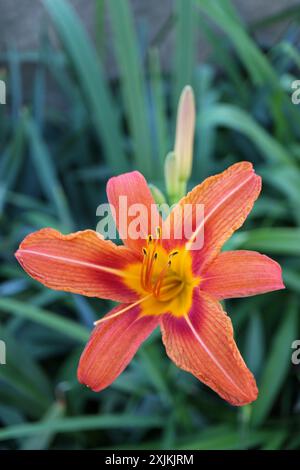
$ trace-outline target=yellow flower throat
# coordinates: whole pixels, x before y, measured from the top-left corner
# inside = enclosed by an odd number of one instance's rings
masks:
[[[140,304],[143,315],[156,315],[168,312],[176,316],[181,316],[186,314],[191,308],[193,288],[199,284],[200,278],[195,276],[192,271],[192,260],[190,252],[184,248],[180,247],[169,252],[167,252],[161,243],[161,231],[157,228],[157,238],[153,238],[150,234],[148,237],[147,242],[143,250],[143,261],[129,265],[126,270],[125,279],[127,286],[137,292],[139,296],[146,299]]]

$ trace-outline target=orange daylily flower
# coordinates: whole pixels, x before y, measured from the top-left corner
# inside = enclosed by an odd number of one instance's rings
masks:
[[[259,253],[244,250],[219,252],[227,239],[242,225],[260,192],[262,179],[254,173],[251,163],[242,162],[232,166],[222,173],[209,178],[195,188],[177,204],[169,216],[172,229],[168,240],[161,238],[161,231],[166,221],[160,221],[155,233],[146,233],[137,240],[129,237],[124,239],[124,246],[118,246],[111,242],[103,239],[94,231],[86,230],[65,236],[49,227],[28,235],[21,244],[16,254],[17,259],[28,274],[50,288],[113,300],[121,303],[98,322],[81,357],[78,370],[78,380],[95,391],[99,391],[110,385],[126,367],[141,344],[156,327],[160,326],[167,353],[177,366],[191,373],[233,405],[244,405],[256,399],[258,392],[254,377],[245,364],[234,341],[231,321],[223,310],[219,300],[229,298],[248,296],[284,288],[280,266],[273,260]],[[107,186],[108,199],[116,210],[116,223],[118,223],[119,196],[127,196],[128,204],[141,203],[147,207],[148,223],[151,217],[150,209],[154,202],[144,177],[137,171],[111,178]],[[194,230],[191,238],[174,239],[176,215],[184,204],[204,204],[204,220]],[[204,244],[202,248],[191,250],[191,240],[196,232],[204,229]]]

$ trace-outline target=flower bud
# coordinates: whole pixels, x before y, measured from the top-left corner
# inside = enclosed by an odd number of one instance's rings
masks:
[[[186,86],[183,90],[181,94],[178,107],[176,128],[175,149],[174,148],[179,179],[187,181],[191,175],[193,155],[193,149],[195,126],[195,105],[194,94],[191,86]]]
[[[164,167],[165,174],[165,178],[167,193],[169,197],[169,199],[173,202],[174,196],[175,198],[178,192],[178,184],[179,184],[177,171],[177,167],[175,153],[171,152],[167,154],[165,161],[165,169]]]
[[[160,189],[158,187],[151,183],[148,184],[150,185],[148,185],[152,194],[153,198],[157,205],[158,204],[162,204],[166,203],[166,200],[164,195]]]

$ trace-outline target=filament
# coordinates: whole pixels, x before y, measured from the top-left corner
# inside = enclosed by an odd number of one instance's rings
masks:
[[[140,304],[146,300],[151,297],[152,294],[150,294],[146,296],[133,303],[126,306],[126,307],[115,313],[104,317],[94,322],[94,326],[96,326],[101,323],[109,320],[113,318],[117,317],[122,314],[134,307]]]

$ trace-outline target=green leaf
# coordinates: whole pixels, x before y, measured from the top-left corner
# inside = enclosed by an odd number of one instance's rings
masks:
[[[213,107],[214,107],[219,98],[219,93],[213,86],[214,72],[211,66],[204,64],[199,68],[197,78],[197,85],[196,96],[198,96],[197,105],[199,112],[199,118],[196,119],[196,137],[199,136],[195,143],[197,144],[194,153],[193,169],[192,178],[196,173],[200,174],[203,179],[214,171],[215,165],[215,152],[216,136],[217,130],[206,119],[201,119],[201,116],[206,116],[206,113]],[[198,180],[195,184],[199,184]]]
[[[63,335],[68,336],[74,340],[84,343],[89,339],[89,330],[86,328],[66,318],[61,317],[48,311],[17,300],[9,299],[0,299],[0,310],[6,313],[9,313],[22,318],[35,322],[59,332]]]
[[[132,15],[129,7],[128,0],[116,0],[107,2],[111,22],[114,34],[112,36],[113,44],[115,49],[121,82],[121,89],[126,112],[126,116],[128,120],[134,149],[134,160],[136,168],[143,172],[145,176],[149,178],[153,175],[152,152],[151,140],[149,130],[149,122],[147,113],[146,87],[143,69],[141,63],[140,52],[137,47],[138,41],[135,33]]]
[[[283,279],[285,284],[289,289],[293,290],[299,294],[300,294],[300,273],[288,268],[285,265],[283,268]]]
[[[175,53],[174,76],[175,83],[174,86],[174,104],[176,110],[177,103],[182,90],[187,85],[191,85],[193,81],[193,65],[195,58],[195,52],[196,40],[195,36],[196,32],[195,23],[196,14],[194,6],[194,0],[174,0],[175,32]]]
[[[94,48],[81,24],[77,15],[71,6],[64,0],[43,0],[45,7],[50,15],[64,47],[70,59],[77,76],[83,92],[86,98],[87,102],[99,141],[104,145],[105,151],[104,156],[114,172],[124,172],[128,167],[122,146],[122,139],[119,120],[117,114],[109,89],[104,76],[99,58]]]
[[[297,310],[298,304],[293,297],[287,309],[284,313],[283,319],[272,342],[271,348],[262,376],[259,386],[259,395],[257,400],[252,405],[252,412],[251,421],[254,426],[260,425],[267,417],[275,401],[287,375],[291,364],[291,346],[293,341],[297,336]]]
[[[31,155],[38,179],[39,180],[44,191],[56,209],[63,228],[67,231],[72,230],[73,223],[64,192],[57,175],[55,164],[49,152],[47,147],[43,141],[35,122],[33,120],[29,120],[27,124],[26,129],[29,140],[31,151]]]
[[[41,433],[69,433],[81,431],[85,431],[105,429],[144,429],[159,428],[163,426],[164,422],[163,417],[153,416],[139,416],[127,414],[114,414],[108,415],[102,414],[99,416],[81,416],[49,420],[45,422],[41,422],[30,424],[23,424],[11,426],[4,430],[0,430],[0,441],[6,440],[39,435]]]
[[[249,325],[247,332],[245,348],[245,358],[247,365],[256,377],[260,373],[264,360],[264,352],[265,344],[263,332],[263,324],[260,316],[256,313],[251,313]]]
[[[103,57],[104,52],[105,48],[105,32],[106,34],[105,27],[105,0],[95,0],[96,18],[96,41],[97,47],[99,54]]]
[[[23,113],[17,125],[11,140],[6,149],[4,149],[0,163],[0,217],[2,215],[5,204],[8,200],[8,191],[15,183],[21,169],[22,160],[22,156],[24,149],[24,145],[25,141],[24,136],[24,132],[25,122],[27,117],[26,113]]]
[[[268,436],[267,432],[249,432],[242,442],[240,433],[238,430],[234,430],[228,426],[215,426],[207,429],[198,436],[193,437],[190,441],[186,442],[182,445],[176,446],[176,449],[181,450],[191,450],[195,449],[200,450],[230,450],[247,449],[256,447],[264,442]]]
[[[47,430],[24,440],[21,446],[21,450],[43,450],[48,448],[55,435],[56,434],[52,431]],[[61,402],[55,402],[49,409],[45,415],[42,421],[46,424],[63,416],[65,412],[65,405]]]
[[[300,173],[296,171],[294,167],[285,165],[274,166],[271,172],[268,167],[261,170],[260,171],[261,176],[263,177],[263,181],[265,181],[271,185],[276,189],[278,189],[281,193],[286,195],[288,199],[294,210],[295,221],[300,225],[300,219],[298,207],[300,198]]]
[[[250,31],[254,30],[267,27],[272,26],[278,22],[281,23],[285,20],[290,20],[294,21],[300,18],[300,7],[295,4],[291,6],[287,6],[287,8],[280,9],[280,11],[271,14],[255,20],[250,25]]]
[[[1,328],[0,333],[1,340],[5,341],[7,359],[6,364],[0,367],[1,389],[8,389],[12,395],[16,397],[18,402],[24,400],[34,410],[31,416],[35,416],[45,411],[50,402],[51,394],[51,390],[50,385],[42,370],[30,355],[30,348],[26,347],[18,343],[8,331]]]
[[[262,450],[280,450],[283,448],[283,444],[284,442],[287,438],[288,434],[287,430],[278,430],[278,432],[274,430],[274,435],[270,437],[266,443],[262,448]]]
[[[159,356],[157,349],[149,347],[147,349],[143,348],[139,351],[139,355],[142,360],[142,369],[147,373],[153,384],[156,389],[169,404],[173,402],[173,398],[170,392],[165,378],[162,372],[160,365],[158,364]]]
[[[151,93],[153,104],[153,113],[157,146],[157,160],[159,164],[157,171],[160,172],[163,177],[163,168],[165,157],[170,148],[168,133],[168,126],[166,112],[166,107],[163,84],[163,79],[160,68],[159,54],[157,49],[152,49],[149,54],[150,79]]]
[[[214,0],[213,2],[210,0],[196,0],[199,6],[209,17],[213,21],[224,31],[235,47],[236,51],[247,70],[254,84],[259,85],[266,83],[266,82],[275,86],[278,86],[278,82],[276,74],[274,70],[263,53],[262,53],[248,34],[245,27],[238,19],[238,14],[231,14],[234,10],[230,0]]]
[[[254,120],[249,113],[232,105],[220,104],[214,106],[207,110],[204,114],[200,113],[200,123],[203,119],[207,126],[223,126],[242,133],[248,137],[260,150],[262,154],[269,163],[283,163],[287,165],[293,165],[294,163],[290,155],[279,141],[275,140],[269,133],[258,124]]]
[[[246,232],[239,232],[232,237],[232,241],[234,248],[246,249],[283,255],[300,255],[300,229],[292,228],[281,228],[274,227],[270,228],[264,228],[256,229]]]

